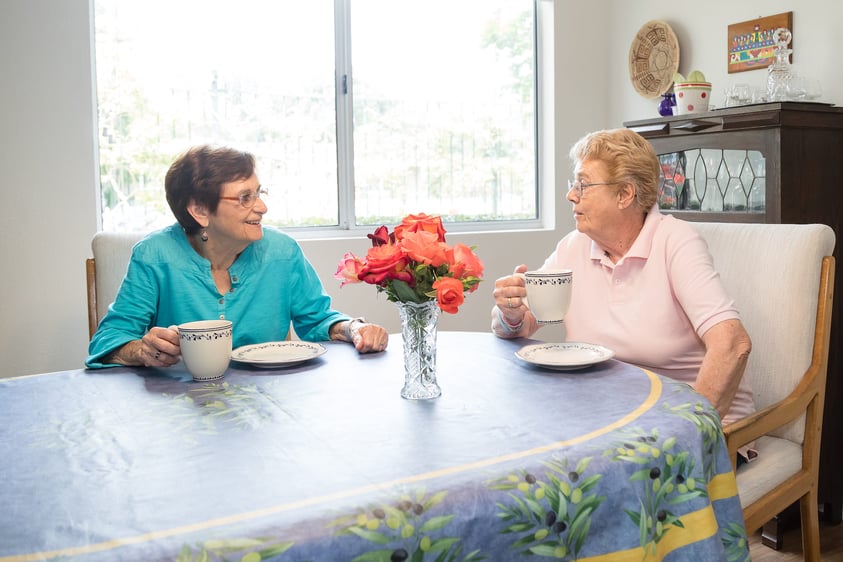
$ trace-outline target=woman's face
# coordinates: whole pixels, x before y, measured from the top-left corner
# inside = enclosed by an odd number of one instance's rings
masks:
[[[593,185],[584,188],[581,197],[574,188],[568,192],[566,197],[572,204],[577,229],[596,241],[600,241],[603,236],[608,234],[612,226],[618,223],[620,212],[618,205],[618,197],[617,184],[609,185]],[[609,177],[607,166],[603,161],[590,159],[579,162],[575,168],[575,180],[579,180],[584,184],[603,184],[614,182],[615,178]]]
[[[247,244],[261,239],[263,235],[261,220],[267,209],[266,205],[261,198],[257,198],[252,208],[244,208],[237,199],[221,199],[215,213],[209,216],[208,232],[210,237],[219,242],[226,241],[236,244]],[[249,179],[239,180],[223,184],[220,194],[221,198],[236,198],[245,193],[255,193],[260,190],[260,182],[254,173]]]

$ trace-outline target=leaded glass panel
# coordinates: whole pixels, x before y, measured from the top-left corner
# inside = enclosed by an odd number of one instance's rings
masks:
[[[662,210],[701,210],[707,212],[765,212],[766,172],[766,162],[764,156],[757,150],[725,149],[692,149],[660,155],[659,205]]]

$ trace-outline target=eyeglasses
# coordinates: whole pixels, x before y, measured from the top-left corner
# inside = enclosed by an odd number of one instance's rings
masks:
[[[574,190],[576,193],[578,198],[581,198],[585,189],[591,187],[596,186],[615,185],[621,182],[611,182],[589,183],[585,183],[581,180],[568,180],[568,192]]]
[[[238,201],[243,208],[250,209],[254,207],[258,199],[268,195],[268,189],[264,188],[261,188],[256,191],[249,191],[241,193],[237,196],[232,196],[220,197],[221,200],[227,200]]]

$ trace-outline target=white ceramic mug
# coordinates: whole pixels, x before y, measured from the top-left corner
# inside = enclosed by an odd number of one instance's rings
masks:
[[[520,274],[516,274],[524,279],[527,293],[525,303],[534,315],[539,323],[547,324],[563,322],[570,304],[572,288],[572,271],[568,269],[561,269],[557,270],[542,270],[530,271]]]
[[[232,322],[227,320],[204,320],[179,324],[178,329],[182,359],[195,381],[208,381],[222,378],[229,365],[232,348]]]

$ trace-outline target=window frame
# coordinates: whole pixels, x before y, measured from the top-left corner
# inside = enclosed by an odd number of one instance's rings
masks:
[[[533,44],[535,59],[533,76],[535,92],[534,101],[534,139],[536,161],[534,166],[537,213],[536,219],[462,222],[445,222],[449,232],[495,232],[541,230],[552,230],[555,226],[555,182],[553,128],[543,124],[553,120],[544,119],[542,115],[554,115],[552,86],[554,82],[553,54],[553,3],[545,0],[533,0],[534,33]],[[353,78],[349,48],[350,22],[348,3],[352,0],[335,0],[335,26],[337,67],[335,71],[336,89],[339,212],[338,225],[327,227],[284,227],[284,231],[297,239],[317,239],[338,237],[363,238],[372,231],[371,225],[354,225],[354,168],[352,136],[353,132]],[[349,86],[347,94],[343,94],[343,79]]]
[[[458,222],[446,221],[448,232],[495,232],[545,230],[554,229],[556,204],[553,129],[553,85],[554,81],[553,56],[553,2],[545,0],[533,0],[534,51],[533,82],[534,87],[533,106],[534,115],[533,140],[535,149],[534,180],[536,207],[536,219]],[[338,210],[337,225],[323,226],[285,226],[280,228],[296,239],[309,240],[340,238],[364,238],[372,229],[371,225],[357,225],[355,219],[354,157],[353,150],[353,113],[354,93],[350,46],[350,0],[334,0],[335,54],[335,97],[337,140],[337,184]],[[102,178],[98,163],[97,184],[98,227],[102,231],[103,203]],[[94,108],[99,106],[98,92],[94,87]],[[100,143],[96,142],[96,159],[99,164]],[[99,120],[98,109],[94,117]]]

